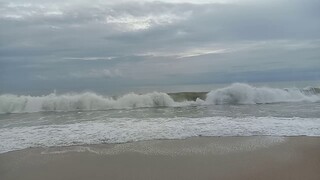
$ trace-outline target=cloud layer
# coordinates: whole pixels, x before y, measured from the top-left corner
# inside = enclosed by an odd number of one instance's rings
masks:
[[[320,69],[320,10],[320,2],[316,0],[303,1],[293,0],[265,0],[261,1],[239,0],[216,0],[190,1],[186,0],[166,1],[98,1],[90,2],[81,0],[63,1],[42,1],[34,0],[22,1],[0,1],[0,38],[0,83],[1,91],[5,92],[20,88],[29,83],[37,86],[44,85],[50,88],[61,87],[69,81],[76,83],[81,80],[80,88],[104,83],[106,88],[115,84],[121,86],[149,84],[171,84],[204,82],[209,83],[220,82],[227,82],[236,81],[237,73],[247,74],[242,81],[251,80],[250,76],[259,73],[263,75],[261,81],[282,79],[287,76],[289,71],[310,72],[315,70],[314,77],[320,79],[316,71]],[[278,77],[270,77],[275,71],[284,73],[278,73]],[[310,75],[306,75],[305,79],[310,79]]]

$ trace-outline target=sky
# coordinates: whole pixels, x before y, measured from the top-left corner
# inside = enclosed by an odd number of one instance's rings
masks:
[[[149,86],[161,86],[185,84],[207,84],[241,82],[264,82],[287,81],[320,80],[320,0],[314,0],[193,0],[142,0],[138,1],[120,0],[88,0],[0,0],[0,93],[30,92],[42,89],[49,91],[54,89],[68,91],[125,89],[130,87]]]

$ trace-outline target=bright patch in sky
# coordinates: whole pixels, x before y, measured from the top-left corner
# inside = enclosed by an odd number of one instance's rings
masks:
[[[179,17],[173,14],[162,14],[157,16],[153,15],[139,16],[135,16],[128,14],[129,15],[119,16],[120,17],[108,16],[106,18],[106,23],[113,24],[119,27],[121,31],[129,31],[134,30],[132,31],[139,30],[144,30],[156,25],[166,25],[171,24],[179,20],[184,19],[181,17]]]

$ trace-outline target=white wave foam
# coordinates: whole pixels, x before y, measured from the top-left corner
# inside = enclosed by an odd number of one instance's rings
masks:
[[[262,136],[266,135],[275,136],[298,136],[302,135],[313,136],[320,136],[320,121],[316,118],[300,118],[296,117],[292,118],[270,117],[243,117],[239,118],[225,117],[186,118],[181,117],[175,118],[152,118],[140,119],[132,118],[109,118],[106,120],[100,120],[81,122],[70,124],[63,124],[41,125],[7,128],[2,128],[0,132],[1,141],[0,146],[0,153],[31,147],[66,146],[75,145],[109,143],[119,143],[145,140],[160,139],[181,139],[189,137],[200,136],[251,136],[258,135]]]
[[[96,110],[119,109],[129,108],[150,107],[173,106],[175,103],[171,97],[165,93],[152,92],[154,93],[151,93],[140,95],[132,93],[128,94],[116,99],[95,94],[96,93],[70,94],[60,95],[52,94],[45,96],[40,96],[36,97],[32,96],[2,95],[0,97],[0,113],[11,113],[28,112],[51,111],[63,111],[86,110]]]
[[[64,111],[87,110],[98,110],[119,109],[148,107],[167,107],[180,106],[197,105],[220,104],[261,104],[268,103],[291,102],[298,102],[302,101],[309,102],[316,102],[320,101],[320,96],[310,91],[295,89],[280,89],[263,87],[259,88],[244,84],[237,83],[227,87],[209,92],[205,101],[198,98],[196,101],[175,102],[168,94],[156,92],[140,95],[132,93],[128,94],[116,99],[92,93],[72,94],[56,95],[55,93],[45,96],[20,96],[8,94],[4,95],[0,95],[0,113],[15,113],[28,112],[51,111]]]
[[[246,84],[236,83],[228,87],[212,91],[208,93],[205,103],[208,104],[264,104],[269,103],[292,102],[299,102],[303,101],[308,102],[315,102],[320,101],[320,97],[317,95],[308,93],[308,95],[304,93],[300,90],[295,88],[289,89],[280,89],[264,87],[254,87]]]

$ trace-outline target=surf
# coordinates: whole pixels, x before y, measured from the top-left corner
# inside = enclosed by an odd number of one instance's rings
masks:
[[[271,103],[306,102],[318,102],[320,99],[319,93],[319,88],[311,88],[305,89],[291,88],[283,89],[264,87],[254,87],[247,84],[235,83],[230,86],[220,89],[209,92],[205,101],[205,103],[210,104],[267,104]]]
[[[185,92],[171,93],[155,92],[144,94],[129,93],[119,97],[112,97],[100,95],[92,92],[80,93],[81,94],[73,93],[62,94],[60,95],[54,93],[42,96],[35,96],[6,94],[0,95],[0,113],[26,113],[46,111],[73,111],[123,109],[143,108],[162,107],[174,107],[194,105],[230,105],[253,104],[283,103],[300,102],[320,102],[320,88],[312,87],[308,87],[303,89],[293,88],[282,89],[266,87],[256,87],[246,84],[240,83],[236,83],[229,86],[207,92]]]

